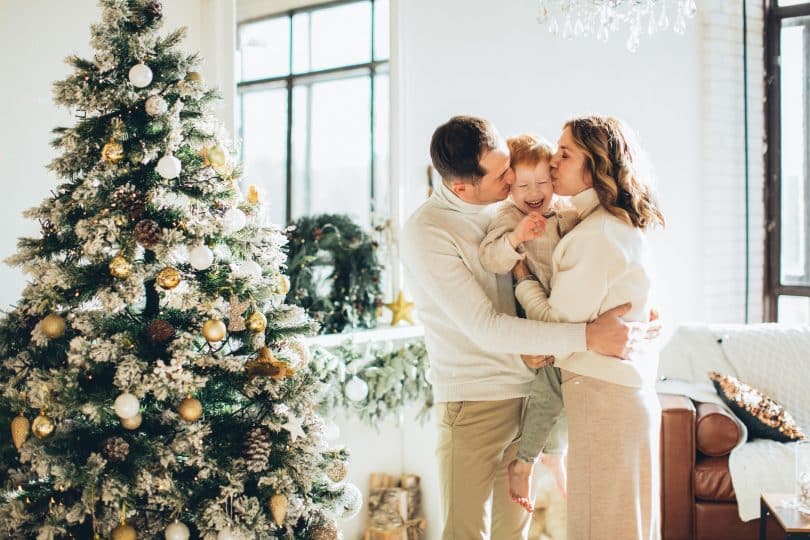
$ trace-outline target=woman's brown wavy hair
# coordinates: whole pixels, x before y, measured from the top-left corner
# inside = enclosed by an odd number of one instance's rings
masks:
[[[616,217],[637,228],[645,229],[657,223],[664,226],[665,219],[650,185],[640,175],[638,169],[639,153],[632,143],[630,133],[618,119],[610,117],[586,116],[569,120],[563,128],[569,128],[574,141],[585,153],[585,168],[591,175],[593,186],[603,207]]]

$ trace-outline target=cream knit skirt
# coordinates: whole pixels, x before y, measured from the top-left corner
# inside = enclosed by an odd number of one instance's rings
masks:
[[[613,384],[600,380],[563,371],[563,395],[569,423],[567,540],[660,540],[660,468],[659,457],[660,405],[654,389],[640,389]]]

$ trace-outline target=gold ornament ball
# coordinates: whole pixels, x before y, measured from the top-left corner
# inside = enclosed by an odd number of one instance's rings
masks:
[[[288,498],[283,494],[276,493],[270,498],[269,505],[271,514],[276,525],[280,527],[282,526],[286,517],[288,509]]]
[[[119,142],[111,140],[103,146],[101,155],[103,160],[108,162],[115,163],[121,160],[124,156],[124,151],[123,146]]]
[[[41,321],[41,328],[43,333],[50,339],[55,339],[61,337],[64,333],[66,324],[64,318],[57,314],[51,313]]]
[[[179,271],[172,267],[165,267],[157,274],[156,281],[161,288],[169,290],[178,286],[181,281],[181,275]]]
[[[37,438],[44,439],[52,435],[55,429],[55,425],[51,418],[50,418],[43,412],[41,412],[34,420],[32,424],[32,431]]]
[[[338,536],[338,529],[334,522],[327,522],[311,528],[309,532],[309,540],[337,540]]]
[[[281,273],[277,287],[279,294],[283,295],[287,295],[290,289],[290,283],[289,278],[285,275]]]
[[[337,483],[344,481],[348,474],[348,467],[343,461],[337,461],[327,466],[327,475],[332,481]]]
[[[202,74],[196,71],[189,71],[186,76],[186,80],[195,82],[199,82],[202,83],[203,79]]]
[[[12,437],[15,447],[19,450],[20,448],[27,438],[30,431],[30,423],[27,418],[20,414],[12,420],[11,427]]]
[[[132,266],[123,256],[119,255],[112,259],[109,264],[109,271],[113,277],[121,279],[126,279],[132,274]]]
[[[225,338],[227,329],[225,325],[222,321],[215,319],[210,319],[203,324],[202,333],[205,339],[209,342],[217,342],[221,341]]]
[[[207,149],[206,153],[208,161],[215,169],[226,165],[228,161],[228,157],[227,153],[225,149],[222,145],[219,144]]]
[[[137,535],[136,530],[130,525],[123,523],[118,526],[112,531],[112,540],[137,540]]]
[[[130,430],[134,430],[139,428],[142,423],[143,418],[141,414],[139,413],[132,417],[124,419],[124,418],[120,419],[121,424],[125,429]]]
[[[260,312],[256,311],[249,316],[246,321],[246,328],[252,332],[259,333],[264,332],[267,326],[267,320],[264,314]]]
[[[195,421],[201,417],[202,413],[202,406],[200,401],[189,396],[180,403],[178,407],[178,412],[183,419],[189,422]]]

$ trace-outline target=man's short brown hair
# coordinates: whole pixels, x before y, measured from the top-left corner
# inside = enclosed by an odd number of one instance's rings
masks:
[[[437,128],[434,132],[431,140],[430,153],[433,165],[445,182],[456,179],[474,184],[478,183],[485,174],[479,163],[481,156],[487,151],[493,150],[497,147],[500,137],[492,124],[487,120],[471,116],[455,116]]]

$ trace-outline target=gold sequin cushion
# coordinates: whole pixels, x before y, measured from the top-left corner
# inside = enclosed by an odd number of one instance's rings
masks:
[[[724,375],[711,371],[708,375],[721,399],[747,427],[749,439],[761,438],[784,442],[807,439],[805,435],[790,414],[780,405],[759,390],[747,384],[743,383],[734,377]]]

